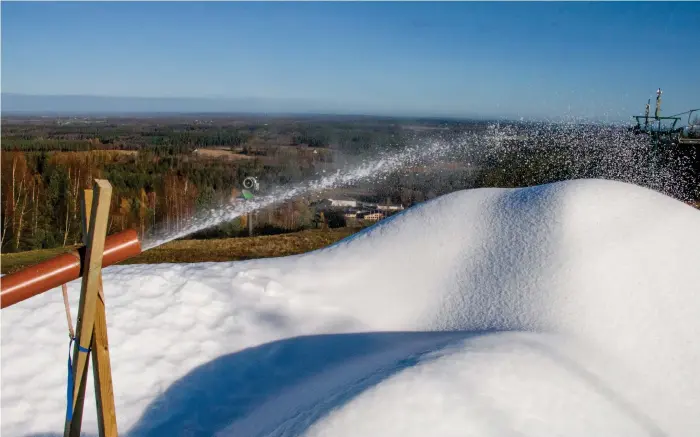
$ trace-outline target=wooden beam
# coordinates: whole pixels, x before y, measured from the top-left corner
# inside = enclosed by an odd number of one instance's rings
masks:
[[[102,281],[100,277],[99,293],[95,317],[95,323],[92,346],[93,370],[93,376],[95,387],[97,412],[98,416],[98,431],[100,437],[117,437],[118,434],[111,367],[109,352],[104,295],[102,289]]]
[[[82,238],[83,244],[87,246],[88,242],[89,225],[88,224],[92,210],[92,202],[93,190],[85,190],[80,202],[81,212],[81,220],[80,224],[82,233]],[[79,435],[81,427],[84,407],[84,402],[77,402],[73,407],[73,414],[71,422],[66,424],[64,436]],[[87,375],[89,363],[89,356],[87,356],[85,366],[83,370],[80,385],[76,387],[78,392],[77,399],[84,399],[87,383]],[[72,338],[76,336],[71,326],[70,330]],[[71,428],[76,428],[78,429],[71,434]],[[66,287],[64,283],[63,287],[65,292]]]
[[[81,292],[77,320],[75,345],[73,351],[73,379],[74,383],[72,408],[80,413],[71,420],[66,419],[64,434],[69,437],[79,437],[80,433],[82,414],[82,409],[84,402],[84,386],[86,379],[86,370],[88,362],[88,355],[85,351],[89,349],[92,345],[97,303],[103,253],[106,236],[112,188],[107,180],[95,180],[91,212],[87,228],[86,253],[81,286]]]
[[[118,435],[111,369],[108,341],[105,302],[102,281],[102,276],[100,271],[98,286],[98,298],[95,311],[95,320],[91,353],[93,361],[93,377],[95,389],[98,425],[98,436],[103,437],[117,437]],[[89,212],[92,208],[92,190],[84,190],[82,201],[82,211]],[[90,214],[83,213],[83,229],[89,229]],[[84,231],[83,234],[85,238],[88,233]]]

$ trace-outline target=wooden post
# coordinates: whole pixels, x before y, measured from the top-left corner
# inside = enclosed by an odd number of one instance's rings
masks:
[[[97,303],[99,299],[99,290],[101,283],[101,267],[107,228],[112,188],[107,180],[95,180],[90,218],[84,220],[88,232],[85,232],[86,252],[82,278],[80,300],[77,319],[76,336],[73,352],[73,366],[72,370],[74,383],[72,408],[75,413],[71,421],[67,417],[64,432],[65,437],[80,437],[86,378],[86,373],[89,357],[85,351],[92,347],[95,324]],[[100,355],[93,352],[93,357]]]
[[[100,271],[98,283],[98,299],[96,304],[92,346],[93,373],[98,421],[98,432],[100,437],[114,437],[118,436],[113,388],[107,331],[105,301],[102,282],[102,277]],[[84,190],[82,201],[82,220],[84,242],[87,246],[87,238],[90,220],[90,213],[92,209],[93,190]]]

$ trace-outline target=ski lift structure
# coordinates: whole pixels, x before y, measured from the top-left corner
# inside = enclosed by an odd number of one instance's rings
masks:
[[[689,110],[669,116],[661,116],[661,101],[662,91],[660,87],[656,93],[656,105],[654,115],[650,117],[651,98],[647,102],[644,115],[633,116],[637,124],[629,128],[634,134],[647,136],[652,148],[647,158],[656,165],[661,166],[671,164],[675,166],[681,165],[683,176],[680,180],[681,184],[680,193],[675,193],[694,203],[700,200],[700,187],[697,183],[700,177],[700,108]]]
[[[693,109],[669,116],[661,116],[661,97],[663,92],[660,87],[656,92],[656,102],[654,115],[650,117],[651,98],[647,102],[644,115],[638,115],[633,117],[636,121],[636,125],[630,129],[636,134],[645,135],[650,137],[654,144],[661,146],[700,146],[700,108]],[[682,124],[684,119],[687,114],[687,120],[684,126]]]

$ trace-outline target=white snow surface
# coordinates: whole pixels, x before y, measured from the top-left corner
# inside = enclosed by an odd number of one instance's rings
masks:
[[[577,180],[519,189],[479,189],[456,192],[424,203],[328,248],[297,256],[243,262],[114,266],[104,270],[110,348],[120,434],[136,436],[290,436],[457,436],[696,436],[700,426],[700,212],[664,195],[629,184],[600,180]],[[2,310],[1,436],[61,435],[66,405],[67,327],[59,289]],[[91,374],[82,429],[89,436],[97,432]],[[73,315],[77,312],[79,282],[69,284]]]

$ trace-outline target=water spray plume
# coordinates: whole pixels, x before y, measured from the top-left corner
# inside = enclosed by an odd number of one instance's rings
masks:
[[[278,188],[270,193],[244,202],[238,202],[232,201],[219,207],[201,211],[191,218],[181,230],[164,233],[148,238],[144,245],[146,250],[159,246],[168,242],[237,218],[251,212],[299,197],[357,183],[380,179],[406,166],[423,164],[443,158],[456,148],[463,147],[465,143],[461,142],[448,142],[436,140],[429,143],[408,147],[398,152],[392,153],[383,153],[376,157],[366,159],[360,164],[345,170],[340,170],[316,180],[302,182],[289,187]]]
[[[491,124],[485,131],[446,135],[430,140],[415,141],[412,145],[397,151],[386,152],[366,158],[359,163],[320,178],[274,189],[267,194],[244,202],[230,201],[217,207],[199,211],[178,230],[157,232],[145,240],[144,249],[147,250],[188,235],[235,219],[249,213],[300,197],[363,182],[381,182],[391,174],[406,168],[429,165],[441,161],[449,161],[476,164],[495,161],[504,165],[505,159],[509,159],[509,168],[501,167],[502,171],[517,171],[541,165],[540,156],[550,154],[554,159],[538,169],[537,176],[542,183],[571,178],[601,178],[628,182],[643,186],[680,198],[683,186],[692,183],[682,171],[688,164],[684,162],[661,163],[655,159],[651,144],[642,137],[635,136],[622,127],[613,124],[593,123],[572,119],[561,122]]]

